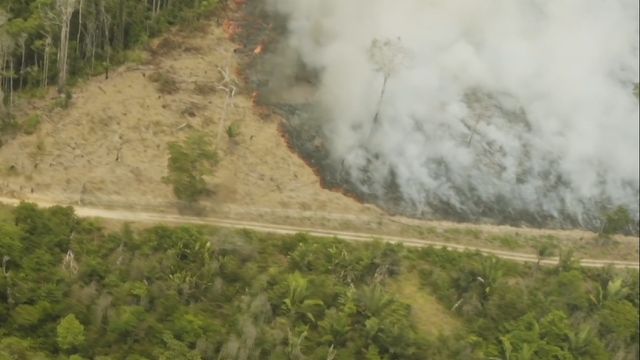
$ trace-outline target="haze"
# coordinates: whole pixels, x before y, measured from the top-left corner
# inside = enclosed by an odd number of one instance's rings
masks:
[[[638,100],[632,89],[638,81],[638,0],[497,0],[475,1],[451,0],[348,0],[271,0],[272,7],[288,17],[288,44],[306,65],[320,73],[316,103],[322,110],[323,127],[333,159],[340,164],[354,183],[367,193],[381,193],[391,179],[396,183],[408,208],[419,214],[428,214],[432,203],[442,201],[471,214],[483,214],[482,203],[499,201],[506,211],[528,210],[553,217],[567,214],[583,225],[594,225],[602,208],[623,205],[638,219]],[[404,62],[391,73],[378,118],[374,121],[384,77],[367,54],[375,39],[399,42],[407,54]]]

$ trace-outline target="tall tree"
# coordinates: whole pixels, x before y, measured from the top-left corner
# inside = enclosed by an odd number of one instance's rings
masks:
[[[56,9],[60,25],[60,42],[58,54],[58,89],[60,92],[64,91],[66,84],[68,73],[68,54],[69,44],[70,24],[73,13],[77,7],[78,0],[56,0]]]

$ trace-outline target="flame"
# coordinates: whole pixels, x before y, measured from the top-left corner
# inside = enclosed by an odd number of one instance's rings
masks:
[[[240,26],[237,22],[230,20],[226,19],[228,20],[225,20],[222,27],[223,27],[223,31],[230,37],[232,37],[237,34],[240,30]]]
[[[262,53],[264,48],[262,44],[261,44],[257,46],[254,51],[254,54],[258,55]]]

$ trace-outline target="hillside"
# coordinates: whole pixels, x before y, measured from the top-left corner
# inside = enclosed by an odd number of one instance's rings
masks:
[[[170,142],[187,138],[194,133],[201,133],[211,140],[220,160],[213,172],[205,177],[207,185],[212,191],[198,202],[198,212],[203,215],[287,225],[370,232],[385,235],[406,236],[534,254],[540,241],[550,241],[562,248],[573,248],[579,257],[638,260],[638,240],[633,237],[616,237],[614,241],[602,241],[594,234],[584,231],[557,231],[415,220],[389,215],[374,207],[363,204],[339,193],[323,189],[317,176],[297,155],[291,152],[280,133],[281,116],[253,104],[251,91],[235,75],[239,60],[234,52],[238,46],[229,40],[222,27],[208,20],[190,28],[178,28],[152,42],[145,51],[139,50],[136,61],[112,70],[108,79],[103,76],[92,77],[73,88],[73,96],[68,108],[57,107],[54,93],[40,100],[24,95],[15,100],[21,122],[36,117],[41,121],[34,130],[5,139],[0,151],[0,196],[52,203],[172,213],[185,210],[165,181]]]
[[[424,146],[439,143],[447,133],[422,129],[426,117],[395,118],[401,107],[382,108],[387,77],[379,95],[379,74],[356,61],[368,43],[373,17],[335,27],[359,7],[339,0],[219,0],[22,0],[0,0],[0,295],[0,360],[181,360],[315,359],[319,360],[490,359],[632,360],[640,357],[638,259],[640,253],[633,208],[604,206],[588,216],[592,231],[574,221],[564,223],[550,185],[567,186],[558,172],[529,168],[549,193],[527,192],[544,212],[518,213],[510,205],[528,203],[505,187],[498,155],[513,155],[499,146],[514,143],[489,129],[509,117],[519,118],[524,112],[503,110],[500,97],[480,91],[465,94],[483,118],[467,125],[454,136],[457,152],[481,151],[479,174],[450,177],[444,165],[423,179],[436,174],[445,198],[432,197],[434,209],[423,207],[425,184],[410,180],[416,173],[404,173],[404,189],[389,181],[386,165],[397,163],[415,169],[443,162],[418,162],[402,154],[406,138],[411,137],[415,156],[427,156]],[[417,107],[429,102],[416,96],[434,90],[417,73],[404,96]],[[361,87],[379,97],[375,116],[361,115],[377,105],[351,99]],[[527,135],[533,123],[508,121],[508,129]],[[391,78],[389,105],[401,98],[395,84]],[[379,21],[393,20],[392,11],[408,11],[409,7],[393,6]],[[485,194],[463,184],[477,180],[489,189]],[[389,3],[378,0],[362,12],[384,9]],[[378,152],[386,135],[399,143]],[[360,120],[374,121],[367,137],[356,135],[367,128]],[[415,0],[415,14],[433,4]],[[346,133],[355,142],[357,146],[339,146]],[[451,195],[462,200],[458,209],[448,208]],[[385,128],[385,120],[412,122]],[[407,188],[416,190],[414,201],[405,196]],[[467,23],[484,31],[480,20]],[[448,0],[447,6],[458,6],[464,1]],[[385,162],[390,153],[397,161]]]
[[[214,139],[222,160],[210,181],[216,189],[215,193],[206,203],[213,207],[219,204],[301,210],[371,214],[377,213],[339,194],[320,189],[316,178],[303,162],[290,154],[277,129],[278,118],[264,121],[255,114],[250,97],[235,77],[236,61],[233,54],[234,44],[227,40],[221,28],[209,23],[188,32],[175,32],[153,43],[140,64],[129,64],[111,72],[108,80],[98,76],[75,88],[73,99],[68,109],[52,109],[47,101],[22,100],[26,116],[38,115],[43,119],[34,134],[19,136],[0,148],[0,161],[3,171],[1,190],[4,195],[31,195],[65,203],[76,203],[149,207],[153,208],[173,206],[175,201],[168,186],[161,181],[167,172],[168,143],[197,130]],[[176,88],[165,94],[151,79],[154,74],[161,74],[174,82]],[[232,124],[237,127],[239,134],[230,139],[226,129]],[[236,88],[234,96],[222,89]]]

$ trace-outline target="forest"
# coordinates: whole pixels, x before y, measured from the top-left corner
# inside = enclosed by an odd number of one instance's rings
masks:
[[[177,24],[188,23],[193,24],[199,19],[212,14],[217,8],[218,0],[0,0],[0,95],[3,99],[4,109],[1,119],[6,123],[10,117],[16,91],[27,89],[34,92],[54,84],[60,93],[70,97],[67,86],[84,77],[101,74],[108,76],[109,68],[130,60],[136,55],[132,50],[145,45],[149,39]]]
[[[565,254],[557,267],[514,263],[474,253],[430,248],[411,248],[381,242],[351,243],[339,239],[314,238],[304,234],[284,236],[200,226],[142,226],[126,224],[106,224],[77,217],[71,207],[40,208],[24,202],[15,208],[0,208],[0,360],[53,359],[441,359],[636,359],[638,355],[638,275],[636,270],[590,269],[579,267],[573,257]],[[415,301],[432,298],[432,302]]]

